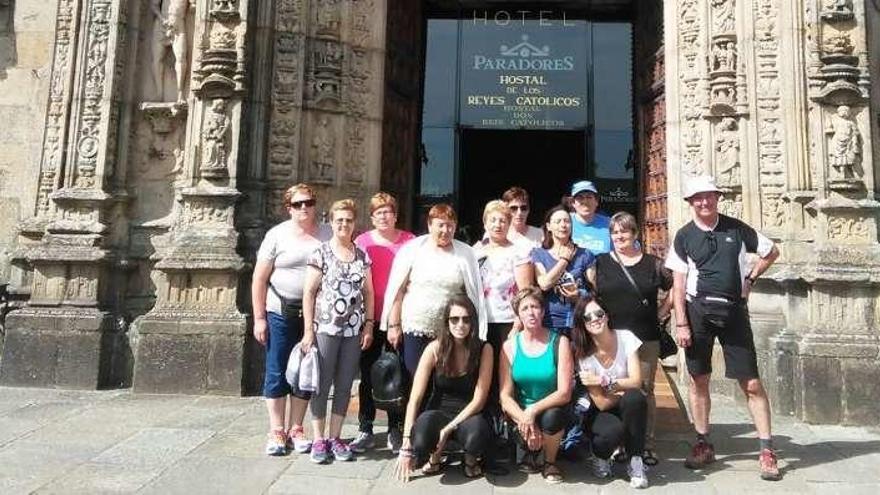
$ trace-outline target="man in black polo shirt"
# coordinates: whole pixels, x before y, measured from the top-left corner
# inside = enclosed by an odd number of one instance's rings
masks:
[[[697,441],[685,463],[688,468],[699,469],[715,460],[714,449],[708,437],[709,431],[711,359],[715,338],[719,340],[723,350],[727,378],[737,379],[745,395],[760,441],[759,462],[761,477],[768,480],[781,479],[772,445],[769,399],[759,377],[756,354],[746,302],[755,280],[775,261],[780,253],[773,242],[740,220],[719,214],[718,204],[721,193],[711,177],[701,176],[688,180],[685,189],[685,198],[692,208],[694,218],[677,232],[665,265],[674,272],[673,297],[677,324],[676,339],[685,350],[687,366],[693,381],[689,396],[697,437]],[[756,253],[760,258],[749,271],[746,253]]]

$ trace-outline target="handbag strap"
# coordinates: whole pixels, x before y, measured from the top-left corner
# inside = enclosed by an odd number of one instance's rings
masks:
[[[647,308],[649,305],[648,300],[644,298],[635,281],[627,268],[623,263],[616,255],[612,250],[609,254],[612,259],[619,265],[632,287],[640,298],[640,302],[642,306]]]

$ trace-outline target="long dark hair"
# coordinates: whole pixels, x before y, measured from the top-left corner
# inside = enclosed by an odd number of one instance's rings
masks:
[[[547,226],[549,223],[552,216],[559,211],[563,211],[568,214],[572,211],[566,205],[560,204],[552,208],[545,214],[544,221],[542,225],[543,235],[542,249],[551,249],[553,246],[553,238]]]
[[[596,345],[592,337],[586,329],[584,314],[587,305],[592,302],[597,304],[608,316],[608,312],[599,299],[590,294],[585,296],[580,297],[574,307],[574,321],[571,333],[572,343],[575,353],[576,359],[582,359],[596,353]],[[609,330],[613,330],[609,324]]]
[[[454,369],[453,351],[455,346],[454,338],[450,332],[448,318],[453,307],[461,307],[465,308],[470,319],[470,331],[466,340],[465,345],[467,352],[467,364],[465,374],[479,368],[481,353],[481,342],[479,336],[479,325],[477,311],[470,299],[464,296],[454,296],[448,302],[444,314],[446,320],[437,337],[438,345],[438,357],[437,366],[441,374],[448,376],[458,375],[459,370]]]

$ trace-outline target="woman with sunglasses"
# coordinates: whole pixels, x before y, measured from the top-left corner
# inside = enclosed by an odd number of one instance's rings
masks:
[[[547,212],[544,223],[544,238],[542,246],[533,250],[531,256],[534,267],[538,285],[544,292],[547,303],[544,324],[554,331],[567,335],[573,323],[573,309],[578,297],[588,291],[586,275],[587,269],[593,265],[595,258],[590,251],[576,245],[572,240],[572,223],[570,214],[565,206],[558,205]]]
[[[385,293],[394,258],[402,246],[415,237],[412,233],[396,228],[397,216],[397,201],[393,196],[385,192],[379,192],[370,199],[371,219],[374,229],[363,233],[355,239],[355,243],[366,252],[372,262],[370,269],[374,288],[374,315],[382,315]],[[359,421],[359,433],[349,446],[354,452],[361,453],[374,447],[373,424],[377,412],[372,395],[371,370],[386,343],[385,332],[377,332],[370,347],[362,353],[360,360],[359,405],[358,417]],[[402,417],[389,411],[387,443],[389,449],[396,452],[401,444]]]
[[[581,383],[586,387],[590,404],[586,418],[586,428],[589,432],[593,454],[593,470],[596,477],[605,478],[611,476],[611,457],[616,448],[623,443],[630,457],[629,466],[630,485],[634,488],[644,488],[649,486],[642,457],[644,448],[647,417],[647,401],[642,388],[641,364],[637,353],[642,342],[629,330],[615,330],[610,327],[607,312],[593,296],[586,296],[578,301],[575,308],[575,326],[572,330],[572,337]]]
[[[317,346],[319,367],[319,389],[310,402],[314,439],[310,456],[312,461],[319,464],[326,463],[331,457],[338,461],[349,461],[353,456],[350,447],[340,439],[342,426],[348,409],[352,384],[358,369],[361,351],[369,348],[373,338],[373,287],[370,269],[371,262],[366,253],[354,244],[353,235],[355,228],[356,208],[353,200],[345,199],[332,203],[330,213],[333,236],[330,241],[322,243],[309,260],[303,296],[303,316],[307,324],[302,342],[303,352],[308,352],[313,344]],[[329,428],[329,435],[325,436],[327,407],[331,385],[334,390]]]
[[[654,378],[657,371],[660,349],[660,322],[668,318],[672,305],[671,289],[673,281],[671,272],[663,266],[663,261],[642,251],[638,242],[638,224],[634,216],[626,212],[618,212],[610,220],[609,228],[613,248],[611,252],[598,255],[594,266],[588,270],[587,276],[597,295],[607,308],[610,325],[615,328],[627,328],[643,343],[639,349],[639,357],[642,367],[643,389],[647,393],[648,413],[645,446],[643,458],[646,465],[653,466],[658,462],[655,452],[654,430],[656,407],[654,392]],[[659,293],[666,291],[662,303],[658,303]]]
[[[293,348],[303,337],[302,302],[307,263],[310,256],[319,245],[331,237],[330,226],[317,224],[315,193],[310,186],[300,183],[289,188],[284,194],[284,204],[290,219],[279,224],[268,231],[258,251],[251,287],[255,339],[265,347],[265,374],[263,390],[269,416],[270,430],[266,448],[267,455],[283,455],[292,450],[302,453],[310,451],[311,443],[306,437],[302,426],[310,394],[306,392],[292,391],[284,376],[290,354]]]
[[[561,483],[564,475],[555,463],[563,434],[571,419],[568,405],[571,395],[573,365],[570,342],[565,335],[550,331],[544,324],[544,302],[542,292],[533,286],[518,291],[512,303],[524,329],[503,343],[499,371],[501,408],[516,426],[517,440],[517,458],[520,471],[530,473],[540,471],[547,483]],[[538,457],[543,453],[543,466],[538,466]]]
[[[442,327],[435,340],[427,346],[419,361],[406,411],[403,440],[396,470],[398,477],[404,482],[408,481],[414,466],[421,466],[422,474],[434,474],[440,472],[444,448],[448,440],[453,438],[464,451],[464,474],[469,478],[480,477],[483,473],[480,461],[490,444],[491,432],[488,422],[481,413],[487,400],[493,369],[491,345],[480,340],[476,331],[478,327],[476,309],[467,297],[456,296],[449,301],[445,311],[447,324]],[[425,409],[420,415],[419,408],[428,390],[432,390]]]

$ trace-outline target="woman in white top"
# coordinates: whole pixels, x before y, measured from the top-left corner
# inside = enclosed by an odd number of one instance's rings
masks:
[[[609,325],[607,312],[591,295],[579,299],[574,311],[574,326],[571,333],[581,383],[586,386],[591,404],[587,414],[586,425],[589,432],[594,456],[593,463],[594,475],[603,478],[611,476],[610,458],[617,447],[623,443],[630,458],[629,471],[631,487],[644,489],[648,484],[642,456],[644,450],[647,421],[647,400],[642,388],[641,365],[638,354],[641,341],[628,330],[614,330]]]
[[[416,371],[420,357],[425,348],[436,336],[445,324],[445,311],[448,301],[454,296],[467,296],[478,310],[479,338],[486,339],[486,312],[478,266],[473,250],[470,246],[453,239],[458,218],[450,205],[437,204],[428,211],[428,235],[417,237],[401,248],[394,260],[386,292],[380,329],[387,329],[387,341],[396,348],[402,347],[403,361],[407,372],[412,376]]]
[[[331,237],[329,226],[317,224],[315,207],[317,198],[312,188],[301,183],[290,187],[284,194],[284,204],[291,219],[283,222],[268,231],[258,251],[251,287],[255,339],[266,347],[265,374],[263,393],[269,414],[270,430],[265,452],[269,455],[285,455],[291,448],[301,453],[309,451],[311,443],[304,434],[302,425],[310,394],[290,389],[284,376],[291,350],[303,338],[302,300],[307,264],[310,256],[320,244]],[[291,408],[286,406],[291,396]]]

